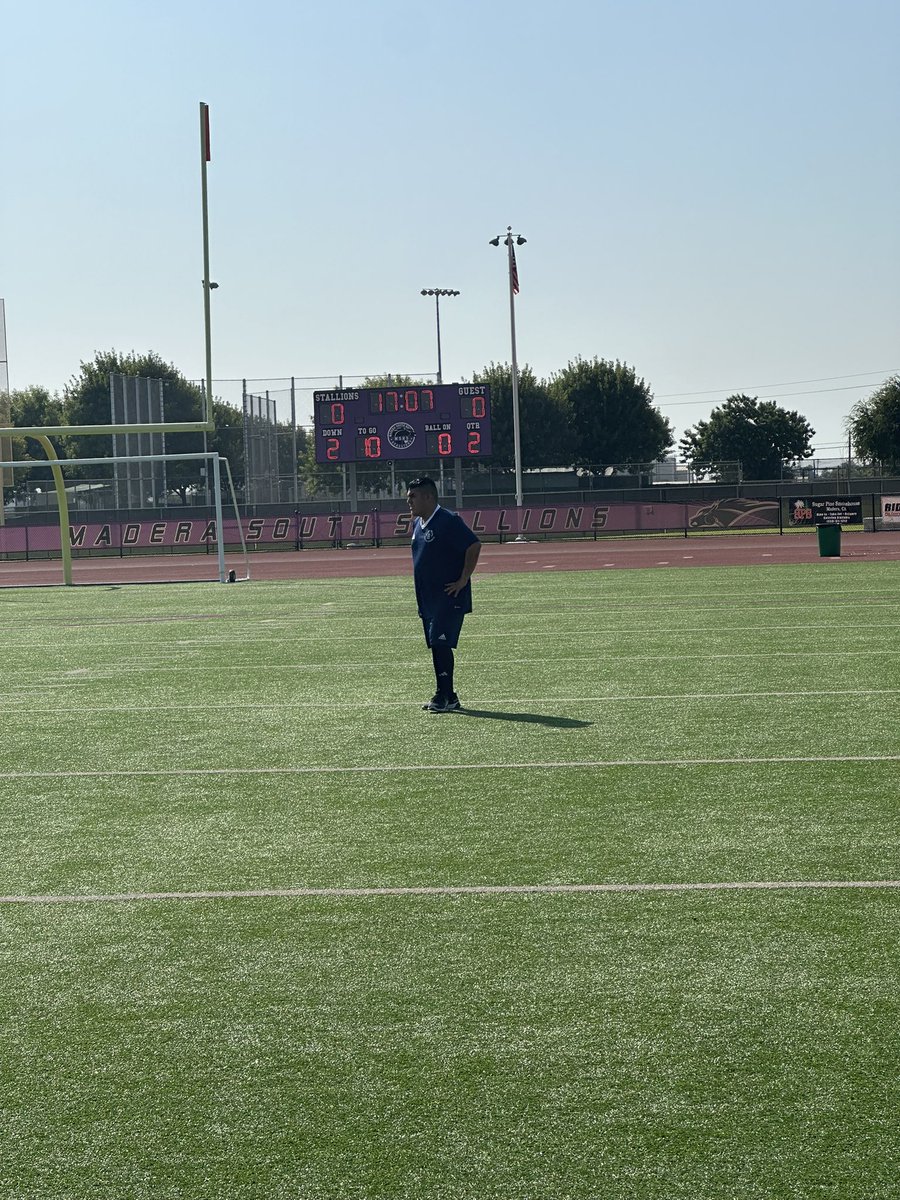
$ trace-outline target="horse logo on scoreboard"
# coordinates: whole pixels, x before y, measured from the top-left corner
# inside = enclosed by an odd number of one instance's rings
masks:
[[[391,447],[398,450],[407,449],[413,445],[416,439],[416,433],[412,425],[404,421],[399,421],[390,426],[387,432],[387,440]]]

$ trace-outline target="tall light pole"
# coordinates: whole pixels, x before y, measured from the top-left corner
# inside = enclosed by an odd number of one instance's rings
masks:
[[[209,107],[205,102],[200,102],[201,198],[203,269],[206,395],[205,400],[205,420],[211,429],[213,420],[211,330],[210,307],[210,290],[218,285],[210,282],[209,255],[207,165],[211,159],[210,140]]]
[[[201,201],[203,270],[205,357],[205,379],[204,416],[207,427],[211,429],[213,418],[211,328],[210,297],[211,290],[217,288],[218,284],[210,280],[209,251],[207,164],[211,159],[209,113],[209,106],[204,102],[200,102]],[[210,459],[206,458],[203,465],[206,507],[209,507],[209,479]],[[206,454],[208,448],[206,428],[203,432],[203,447]]]
[[[219,283],[206,279],[202,281],[205,292],[205,317],[207,360],[207,376],[202,388],[206,413],[210,413],[212,409],[211,394],[211,351],[209,295],[211,290],[218,289]],[[209,481],[209,460],[207,459],[202,467],[205,483],[205,503],[208,508],[210,502]],[[208,441],[207,428],[203,429],[203,445],[204,455],[208,450]]]
[[[440,315],[439,304],[441,296],[448,297],[455,297],[461,293],[457,290],[439,288],[421,289],[421,295],[426,296],[434,296],[435,300],[437,339],[437,383],[442,384],[441,344],[440,329]]]
[[[516,504],[519,509],[523,506],[523,492],[521,458],[520,434],[515,322],[515,296],[519,291],[518,277],[514,246],[526,244],[526,238],[519,234],[513,234],[511,226],[508,225],[506,235],[498,235],[488,243],[497,247],[503,239],[508,251],[509,300],[510,308],[513,429],[514,435],[514,455],[516,482]]]

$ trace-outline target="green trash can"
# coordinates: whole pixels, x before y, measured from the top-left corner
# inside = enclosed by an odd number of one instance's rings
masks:
[[[817,526],[818,547],[820,557],[840,557],[841,551],[841,526],[837,524],[823,524]]]

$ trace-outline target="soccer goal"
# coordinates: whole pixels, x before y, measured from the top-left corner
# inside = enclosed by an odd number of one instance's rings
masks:
[[[133,455],[92,458],[2,461],[0,467],[15,473],[42,465],[51,470],[54,484],[44,492],[31,493],[26,503],[7,508],[5,525],[0,526],[0,586],[48,584],[120,586],[125,583],[174,582],[236,582],[249,580],[249,559],[229,462],[217,453],[201,452],[188,454]],[[151,509],[119,509],[109,500],[91,498],[92,508],[72,510],[71,504],[88,485],[78,481],[66,482],[65,468],[97,466],[112,467],[114,473],[136,462],[146,464],[148,459],[170,464],[193,462],[207,467],[213,512],[174,505]],[[223,464],[230,511],[226,517],[223,499]]]

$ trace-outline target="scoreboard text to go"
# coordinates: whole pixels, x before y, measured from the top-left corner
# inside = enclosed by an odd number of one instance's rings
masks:
[[[436,458],[483,458],[491,454],[490,390],[488,385],[468,384],[451,384],[426,387],[409,387],[324,391],[314,392],[314,431],[317,463],[368,462],[382,460]]]

